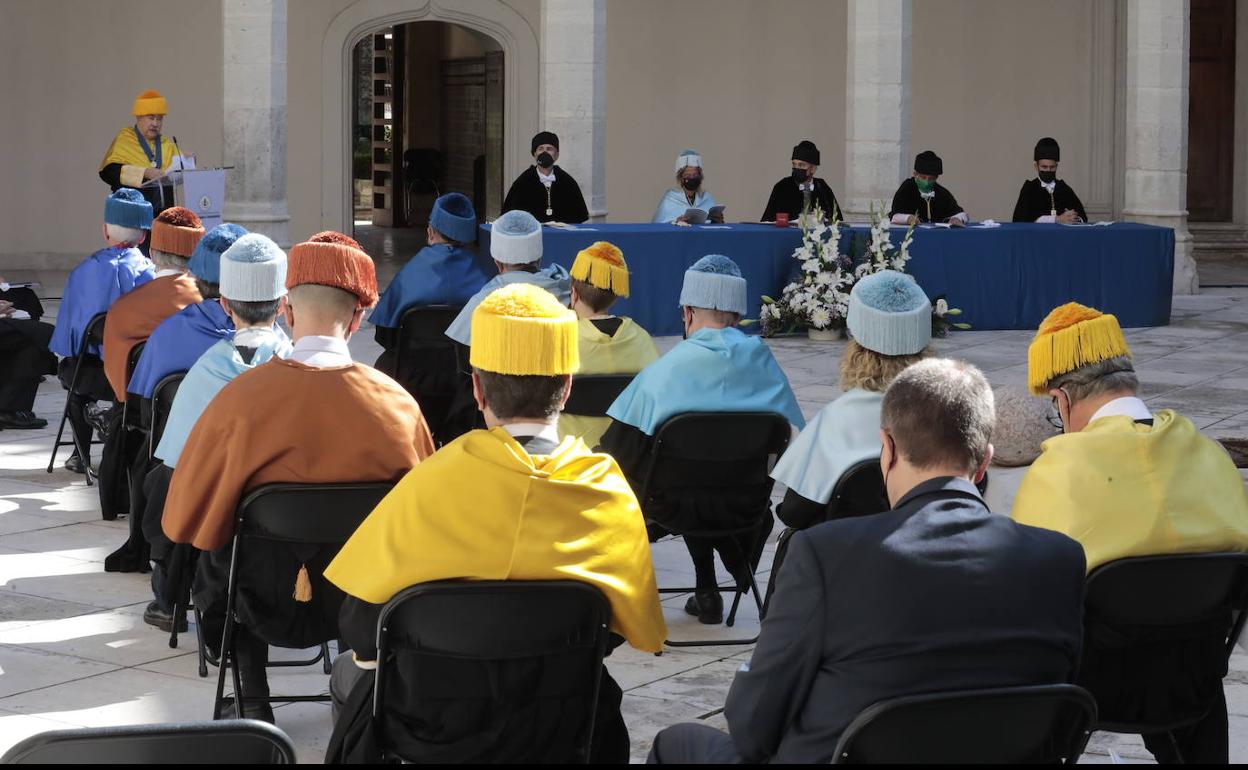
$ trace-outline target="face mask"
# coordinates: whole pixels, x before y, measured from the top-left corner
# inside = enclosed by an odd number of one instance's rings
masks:
[[[554,165],[554,159],[552,155],[546,151],[537,156],[537,164],[544,169],[548,169]]]
[[[915,178],[915,182],[920,192],[926,193],[931,192],[934,188],[934,182],[930,180]]]
[[[1039,171],[1038,174],[1040,180],[1046,184],[1053,183],[1056,178],[1056,171]]]
[[[806,169],[793,168],[791,174],[791,176],[794,182],[800,185],[806,183],[808,177]]]
[[[681,183],[684,188],[685,189],[692,192],[698,189],[703,181],[701,175],[683,179],[682,179]]]

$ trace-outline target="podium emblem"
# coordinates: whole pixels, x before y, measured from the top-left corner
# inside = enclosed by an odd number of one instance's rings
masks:
[[[200,198],[199,202],[199,206],[201,210],[206,211],[210,211],[212,208],[212,202],[209,196],[205,195]]]

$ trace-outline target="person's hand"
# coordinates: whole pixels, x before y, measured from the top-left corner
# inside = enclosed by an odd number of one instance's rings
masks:
[[[0,300],[0,318],[7,318],[13,315],[15,309],[12,302]]]
[[[1058,216],[1057,219],[1058,223],[1071,224],[1081,221],[1078,215],[1073,209],[1067,209]]]
[[[964,227],[966,223],[962,218],[954,216],[948,219],[948,224],[952,227],[958,228],[960,227]]]
[[[717,224],[721,224],[724,222],[724,218],[722,212],[710,216],[710,221]]]
[[[147,168],[144,170],[143,179],[146,181],[162,177],[166,174],[161,170],[156,168]]]
[[[676,218],[673,222],[673,224],[680,225],[687,225],[688,221],[686,216],[682,215],[682,216]]]

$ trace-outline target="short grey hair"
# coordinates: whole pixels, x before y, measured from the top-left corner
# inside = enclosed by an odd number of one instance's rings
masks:
[[[1139,383],[1130,356],[1118,356],[1080,367],[1052,378],[1046,385],[1046,390],[1061,389],[1066,393],[1071,401],[1080,401],[1108,393],[1128,391],[1133,394],[1138,393]]]
[[[150,257],[157,267],[169,269],[187,270],[189,262],[189,258],[161,250],[153,249],[150,250]]]
[[[881,410],[881,427],[892,436],[897,450],[907,462],[921,469],[952,467],[971,473],[977,469],[988,455],[991,437],[995,426],[995,402],[992,388],[980,370],[966,362],[942,358],[929,358],[907,367],[891,383],[885,393]]]
[[[109,223],[105,223],[105,227],[108,239],[121,243],[137,243],[147,234],[146,230],[142,229],[126,227]]]

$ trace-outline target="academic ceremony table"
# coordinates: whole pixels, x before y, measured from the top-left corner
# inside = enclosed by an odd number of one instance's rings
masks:
[[[1123,327],[1162,326],[1170,321],[1174,242],[1173,229],[1133,223],[1117,223],[1105,226],[1006,224],[989,228],[916,228],[907,270],[932,298],[944,295],[949,305],[965,311],[958,320],[971,324],[974,330],[1035,329],[1052,308],[1073,300],[1116,315]],[[586,223],[571,229],[544,227],[544,264],[557,263],[569,269],[578,251],[598,240],[610,241],[622,250],[630,268],[631,296],[617,303],[612,312],[631,317],[654,335],[682,335],[678,302],[684,271],[703,255],[717,253],[736,260],[749,284],[750,317],[757,318],[761,295],[778,297],[798,266],[791,256],[802,240],[799,229],[756,224],[680,227],[675,225]],[[867,226],[842,227],[841,251],[859,255],[870,237]],[[481,225],[481,253],[489,254],[490,225]],[[899,244],[906,228],[893,227],[892,242]]]

